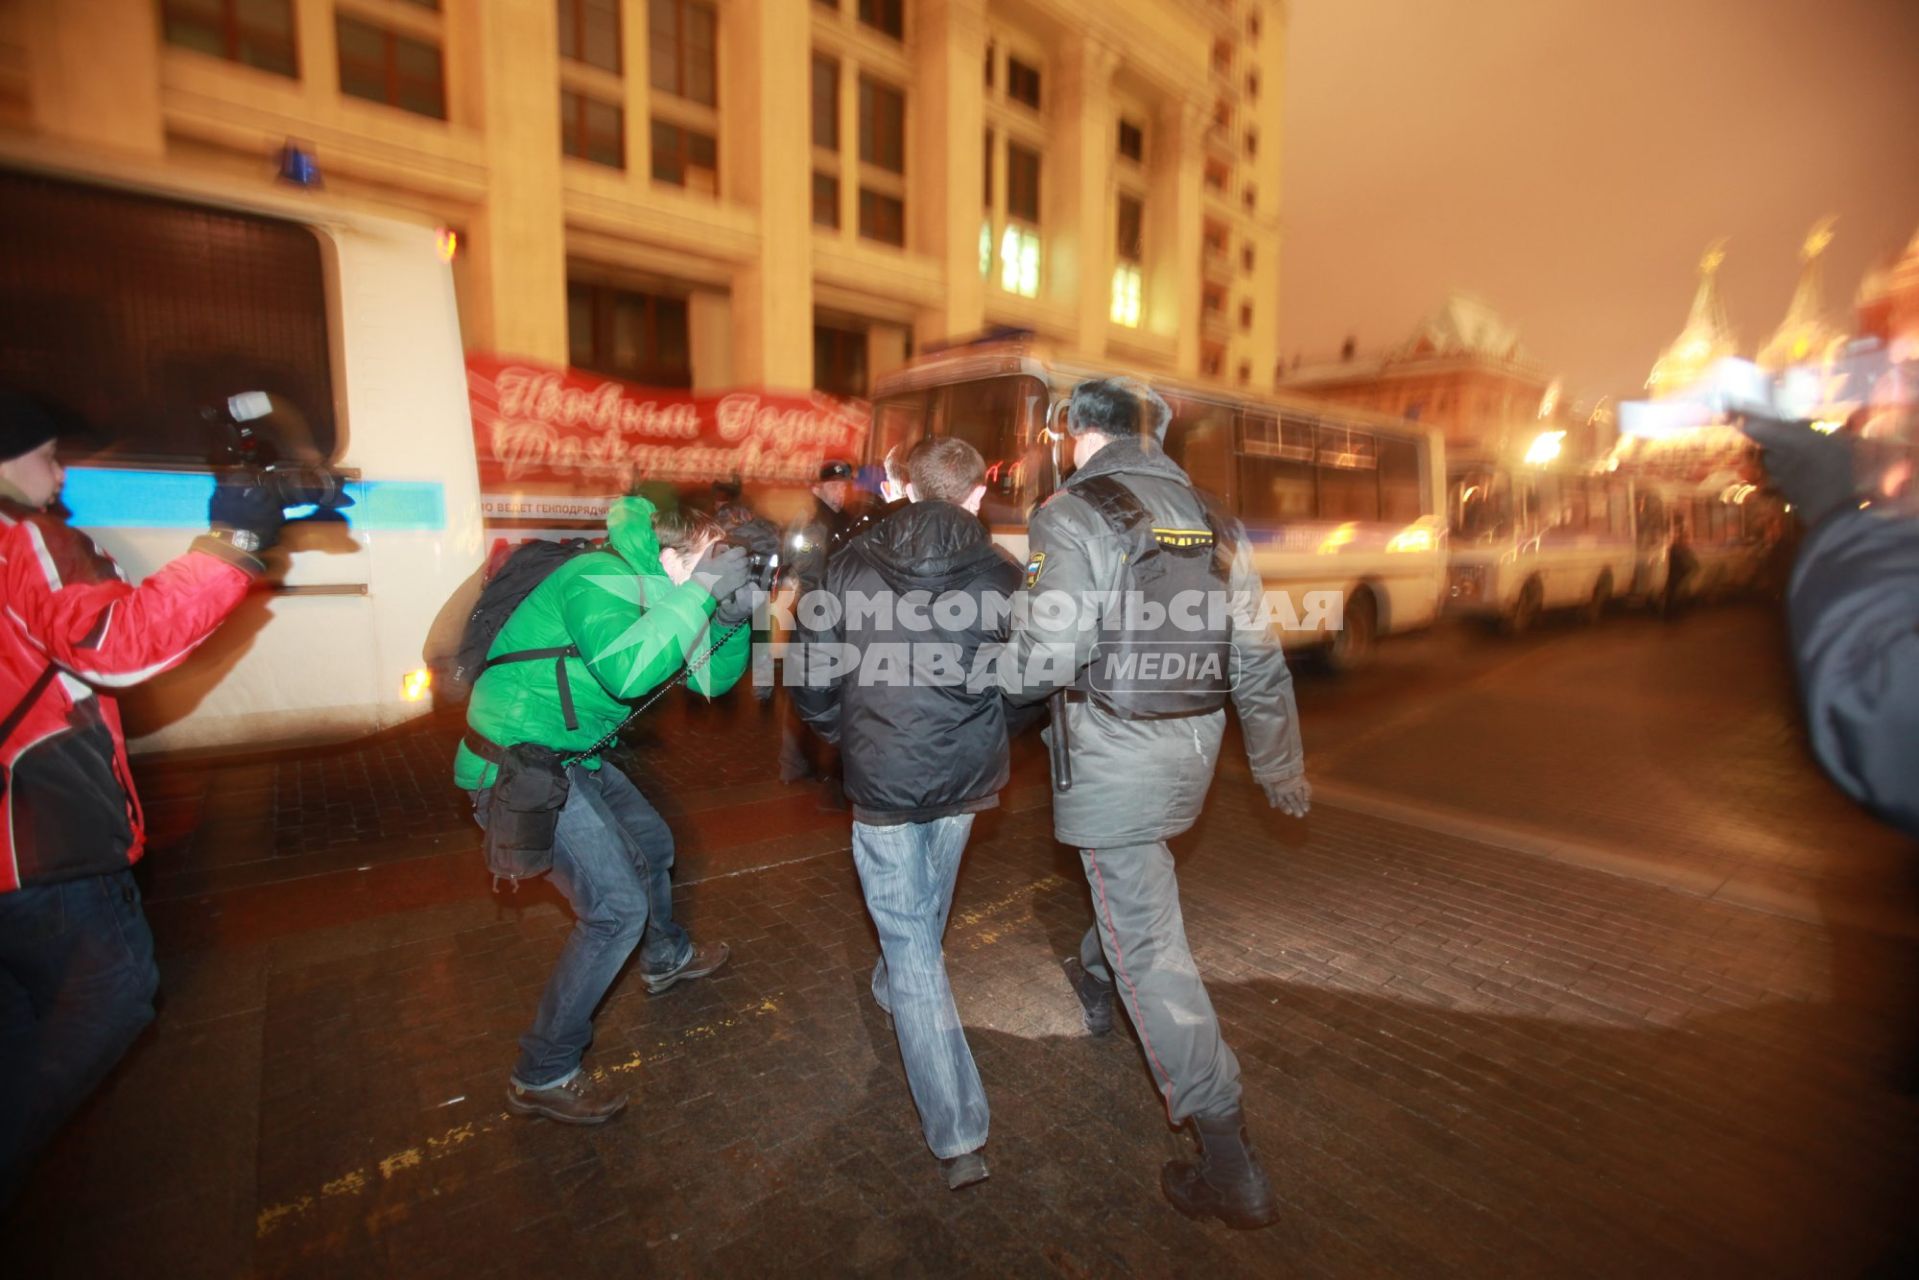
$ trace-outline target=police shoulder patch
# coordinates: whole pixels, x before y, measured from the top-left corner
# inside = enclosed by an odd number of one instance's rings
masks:
[[[1043,552],[1033,552],[1026,564],[1024,582],[1025,587],[1029,589],[1035,585],[1042,574],[1047,555]]]

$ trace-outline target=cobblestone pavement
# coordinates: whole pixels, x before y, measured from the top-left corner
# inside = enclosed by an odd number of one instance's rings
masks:
[[[1058,969],[1090,917],[1075,858],[1052,841],[1041,777],[1026,758],[1005,809],[980,822],[960,883],[946,950],[993,1110],[990,1182],[949,1194],[921,1142],[891,1036],[864,992],[875,947],[845,850],[845,820],[768,781],[774,737],[751,705],[672,711],[629,761],[686,835],[678,911],[697,937],[729,940],[736,959],[716,977],[653,999],[629,980],[609,997],[589,1064],[636,1091],[630,1112],[595,1132],[509,1118],[500,1106],[504,1070],[570,920],[548,886],[492,894],[444,781],[451,738],[427,725],[366,747],[248,763],[256,794],[238,803],[223,771],[177,766],[151,773],[168,823],[151,910],[166,979],[163,1016],[107,1090],[62,1138],[3,1230],[9,1272],[25,1275],[1016,1274],[1054,1275],[1850,1275],[1906,1255],[1919,1105],[1911,1091],[1917,945],[1909,928],[1869,929],[1803,912],[1760,911],[1667,873],[1750,845],[1752,829],[1816,842],[1909,922],[1910,900],[1880,831],[1804,778],[1796,744],[1747,705],[1777,689],[1777,668],[1731,612],[1697,615],[1672,634],[1626,625],[1493,648],[1454,634],[1411,643],[1460,657],[1452,675],[1419,674],[1410,644],[1362,682],[1303,684],[1308,744],[1339,794],[1302,823],[1274,816],[1237,772],[1222,777],[1202,826],[1180,842],[1182,890],[1196,954],[1245,1071],[1248,1116],[1284,1204],[1280,1225],[1248,1236],[1185,1221],[1159,1199],[1157,1167],[1175,1149],[1133,1039],[1087,1039]],[[1501,720],[1451,740],[1441,730],[1510,694],[1562,732],[1510,735],[1508,789],[1479,781]],[[1584,803],[1581,786],[1637,740],[1670,786]],[[1578,838],[1629,859],[1604,870],[1506,846],[1491,823]],[[1489,838],[1381,817],[1378,797],[1487,822]],[[333,813],[362,832],[333,845],[326,809],[355,786],[368,798]],[[1739,759],[1757,761],[1769,783],[1720,797]],[[1450,790],[1424,781],[1427,755],[1457,762]],[[1837,878],[1809,860],[1812,905]]]

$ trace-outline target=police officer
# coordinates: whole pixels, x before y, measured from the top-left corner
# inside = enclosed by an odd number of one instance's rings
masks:
[[[1256,620],[1261,586],[1237,523],[1215,513],[1158,444],[1171,414],[1164,401],[1137,381],[1113,379],[1083,383],[1074,391],[1065,417],[1077,470],[1031,519],[1025,593],[1000,670],[1002,687],[1013,702],[1031,702],[1064,688],[1054,707],[1056,736],[1062,711],[1070,745],[1070,785],[1054,770],[1054,824],[1057,839],[1079,847],[1097,921],[1067,969],[1092,1034],[1111,1031],[1116,986],[1175,1126],[1191,1123],[1200,1141],[1198,1159],[1170,1161],[1162,1171],[1162,1191],[1187,1216],[1212,1215],[1241,1230],[1265,1226],[1277,1218],[1273,1192],[1243,1127],[1238,1063],[1225,1042],[1185,937],[1169,840],[1197,820],[1217,762],[1229,695],[1240,715],[1252,770],[1274,806],[1302,818],[1310,805],[1291,680],[1277,641]],[[1236,652],[1237,674],[1199,670],[1188,659]],[[1147,671],[1175,667],[1176,679],[1155,681]],[[1155,606],[1178,622],[1154,625]]]

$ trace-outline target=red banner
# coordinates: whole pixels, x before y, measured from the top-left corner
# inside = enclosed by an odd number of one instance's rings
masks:
[[[747,389],[705,394],[644,387],[582,371],[471,353],[467,358],[469,393],[486,514],[490,517],[591,519],[607,498],[643,481],[682,483],[737,477],[746,482],[808,484],[828,457],[858,460],[869,421],[865,404],[816,394]]]

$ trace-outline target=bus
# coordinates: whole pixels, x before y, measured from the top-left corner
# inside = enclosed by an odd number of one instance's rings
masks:
[[[1675,594],[1682,599],[1721,596],[1751,585],[1759,572],[1765,541],[1764,502],[1752,502],[1755,486],[1733,482],[1702,490],[1620,472],[1581,473],[1540,466],[1511,467],[1472,457],[1455,457],[1449,478],[1448,515],[1451,528],[1447,612],[1492,623],[1511,633],[1524,632],[1548,611],[1571,611],[1587,622],[1597,622],[1614,603],[1664,608]],[[1676,582],[1671,581],[1675,542],[1683,538],[1693,566]]]
[[[266,190],[239,195],[158,170],[89,171],[25,143],[0,150],[0,377],[67,410],[87,429],[84,439],[62,439],[69,515],[136,580],[183,552],[205,524],[221,415],[236,398],[272,411],[251,425],[275,441],[282,459],[342,475],[353,504],[337,517],[288,524],[262,587],[181,666],[122,697],[133,751],[216,750],[353,737],[400,723],[432,706],[420,651],[429,624],[454,587],[478,568],[483,550],[474,444],[447,239],[432,226],[354,209],[316,193]]]
[[[1299,624],[1281,628],[1287,648],[1316,647],[1335,670],[1355,669],[1371,657],[1377,637],[1429,625],[1439,617],[1445,580],[1444,451],[1441,434],[1413,423],[1301,398],[1148,378],[1174,411],[1165,442],[1166,453],[1243,522],[1266,589],[1285,593]],[[1121,370],[1053,359],[1016,337],[944,349],[876,381],[869,463],[926,435],[963,437],[988,460],[988,494],[980,509],[1000,544],[1024,561],[1027,515],[1065,479],[1071,453],[1045,431],[1051,413],[1081,381],[1117,375]]]
[[[1514,633],[1526,631],[1548,610],[1573,610],[1594,622],[1618,599],[1654,600],[1664,592],[1670,540],[1661,522],[1645,519],[1645,501],[1628,478],[1613,474],[1587,475],[1538,466],[1510,467],[1477,458],[1455,458],[1449,478],[1448,517],[1451,528],[1447,612],[1488,621]]]

